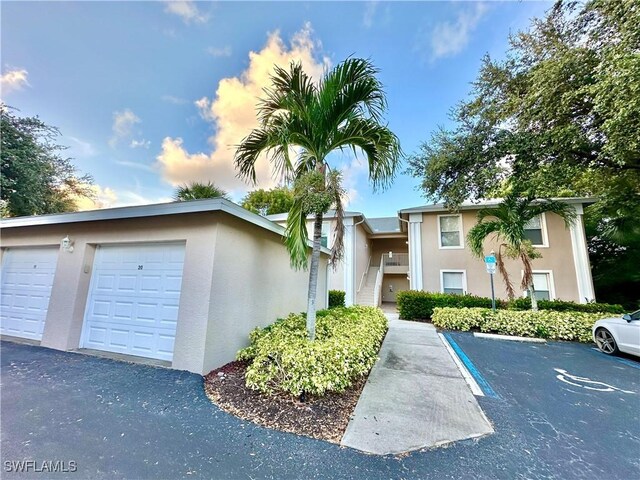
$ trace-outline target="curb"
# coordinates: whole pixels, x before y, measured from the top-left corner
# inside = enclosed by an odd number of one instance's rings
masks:
[[[513,336],[483,333],[473,332],[474,337],[492,339],[497,340],[516,341],[520,342],[541,343],[546,343],[547,341],[546,339],[538,338],[527,337]]]

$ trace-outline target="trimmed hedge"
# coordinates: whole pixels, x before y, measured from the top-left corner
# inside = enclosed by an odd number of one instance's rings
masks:
[[[625,309],[620,304],[595,303],[597,302],[582,304],[570,301],[556,300],[538,300],[538,308],[541,310],[566,311],[572,311],[588,313],[604,313],[621,314],[625,313]],[[519,298],[507,303],[507,308],[515,310],[531,310],[531,302],[530,298]]]
[[[607,313],[563,312],[547,310],[533,311],[498,310],[494,313],[491,309],[479,308],[436,308],[432,317],[433,324],[437,327],[442,329],[466,331],[475,329],[486,332],[508,335],[543,338],[553,340],[579,341],[588,343],[592,341],[592,327],[596,321],[608,315]]]
[[[338,290],[329,290],[328,304],[328,308],[345,307],[345,292]]]
[[[434,308],[444,308],[448,307],[463,308],[491,308],[491,298],[469,295],[462,295],[414,291],[397,292],[397,304],[401,319],[410,320],[421,319],[431,319]],[[625,312],[621,305],[601,303],[593,303],[581,304],[569,301],[555,300],[538,300],[539,310],[568,311],[591,313],[603,313],[620,314]],[[531,303],[529,298],[518,298],[508,303],[496,298],[496,305],[497,309],[521,310],[531,310]]]
[[[402,291],[397,293],[396,298],[399,314],[401,319],[409,320],[418,319],[428,319],[432,317],[434,308],[443,307],[470,308],[473,307],[480,307],[491,308],[492,303],[490,298],[481,297],[470,295],[462,295],[416,291]]]
[[[387,321],[381,310],[373,307],[355,306],[349,308],[339,307],[318,312],[316,327],[316,340],[310,341],[307,337],[305,316],[301,314],[292,314],[263,329],[256,329],[250,333],[250,346],[237,352],[237,359],[251,361],[246,372],[245,378],[247,387],[269,394],[284,392],[297,396],[302,394],[323,395],[328,392],[341,392],[351,385],[356,378],[367,374],[377,359],[378,351],[387,330]]]

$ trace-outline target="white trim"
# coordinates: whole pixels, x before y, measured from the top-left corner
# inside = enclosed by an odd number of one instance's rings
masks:
[[[573,257],[576,274],[576,278],[578,291],[578,303],[586,303],[590,301],[595,301],[595,296],[591,271],[588,254],[582,218],[582,208],[580,205],[580,209],[576,208],[576,219],[570,226],[570,233]]]
[[[439,249],[451,250],[452,249],[465,249],[465,240],[463,230],[463,219],[461,214],[441,214],[437,216],[437,225],[438,243]],[[443,246],[442,244],[441,217],[459,217],[459,234],[460,246]]]
[[[472,392],[476,396],[485,396],[484,393],[475,380],[464,365],[460,360],[458,356],[442,333],[438,333],[439,338],[449,353]]]
[[[355,291],[355,235],[355,223],[353,218],[344,218],[344,255],[343,257],[345,301],[345,306],[350,306],[356,304]]]
[[[532,246],[536,248],[549,248],[549,242],[547,225],[546,218],[546,212],[542,212],[539,216],[540,216],[541,233],[542,239],[543,244],[533,244]]]
[[[496,198],[492,199],[484,199],[476,201],[465,201],[457,208],[460,210],[477,210],[484,207],[491,207],[496,206],[502,202],[503,198]],[[450,209],[444,203],[440,203],[402,209],[398,213],[407,215],[406,214],[418,212],[450,212]],[[592,197],[559,197],[551,199],[570,204],[578,205],[587,204],[591,204],[596,202],[596,198]]]
[[[423,289],[423,276],[422,253],[421,228],[423,217],[422,213],[412,213],[409,217],[408,242],[409,242],[409,271],[410,289],[420,291]]]
[[[221,198],[176,202],[115,208],[47,215],[13,218],[0,221],[0,229],[30,226],[51,225],[97,221],[172,215],[178,214],[222,211],[284,237],[285,231],[284,227],[245,209],[228,200]],[[323,247],[321,251],[326,254],[331,254],[330,250]],[[312,248],[312,241],[307,244]]]
[[[550,300],[556,300],[555,284],[552,270],[532,270],[532,274],[547,274],[548,276],[549,292]],[[523,290],[523,298],[527,298],[527,290]],[[521,270],[521,279],[524,275],[524,272],[525,271]]]
[[[444,273],[462,273],[463,295],[468,293],[467,282],[467,277],[466,270],[462,269],[440,269],[440,292],[444,294]]]

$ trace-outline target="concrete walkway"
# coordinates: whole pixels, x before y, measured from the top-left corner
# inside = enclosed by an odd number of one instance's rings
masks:
[[[380,351],[380,358],[372,370],[342,440],[341,444],[364,452],[381,455],[401,453],[419,449],[433,447],[459,440],[478,437],[493,433],[493,428],[483,413],[469,387],[431,324],[398,320],[398,315],[388,311],[384,312],[389,320],[389,329]]]

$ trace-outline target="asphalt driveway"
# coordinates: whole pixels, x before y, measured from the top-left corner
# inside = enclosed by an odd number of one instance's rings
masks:
[[[405,457],[370,456],[325,442],[268,430],[240,420],[217,409],[205,396],[199,375],[5,342],[1,342],[1,404],[2,478],[247,478],[438,478],[636,478],[640,473],[638,458],[640,431],[639,394],[612,392],[607,396],[566,390],[572,386],[558,386],[545,365],[564,366],[569,372],[598,378],[616,371],[615,386],[634,392],[640,392],[640,369],[602,356],[582,345],[553,343],[548,345],[508,344],[455,333],[457,340],[500,397],[478,398],[497,433],[476,441],[467,441],[431,451],[415,452]],[[34,460],[37,467],[48,461],[76,462],[77,472],[65,474],[19,473],[7,471],[11,461]],[[578,371],[577,365],[584,364],[588,371]],[[568,405],[560,410],[558,402]]]

